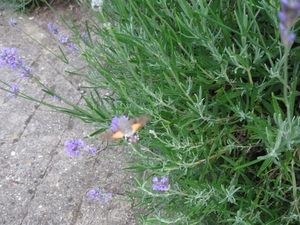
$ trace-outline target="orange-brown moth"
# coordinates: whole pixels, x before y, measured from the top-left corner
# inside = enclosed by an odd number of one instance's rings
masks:
[[[120,139],[124,137],[129,143],[137,143],[137,142],[139,138],[137,134],[136,135],[136,131],[140,129],[150,120],[151,116],[149,115],[143,115],[141,116],[136,118],[130,119],[124,116],[116,117],[113,118],[111,125],[111,127],[105,131],[101,133],[100,132],[99,138],[109,140],[115,140]]]

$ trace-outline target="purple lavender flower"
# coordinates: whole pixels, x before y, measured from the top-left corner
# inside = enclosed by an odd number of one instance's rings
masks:
[[[19,60],[17,53],[17,49],[15,48],[2,48],[2,52],[0,56],[0,66],[10,65],[11,69],[16,69],[18,64],[18,60]]]
[[[72,140],[66,140],[64,143],[65,149],[68,155],[73,156],[79,155],[80,153],[80,151],[83,147],[84,149],[84,142],[80,139],[76,140],[76,139]]]
[[[97,150],[96,148],[89,148],[89,146],[85,145],[87,146],[84,146],[82,150],[89,153],[96,154]]]
[[[50,33],[54,34],[58,34],[59,33],[58,26],[51,23],[48,23],[48,29]]]
[[[19,69],[19,77],[23,77],[28,78],[32,77],[32,68],[24,64],[24,62],[20,59],[19,58],[17,54],[17,49],[15,48],[2,48],[2,53],[0,56],[0,66],[2,66],[9,65],[13,70],[18,69]]]
[[[17,21],[13,18],[11,18],[8,22],[11,27],[15,27],[17,25]]]
[[[99,200],[104,199],[102,200],[106,203],[108,203],[109,199],[113,198],[112,197],[112,194],[110,193],[105,194],[100,191],[101,190],[95,189],[93,189],[89,191],[89,197],[94,200]]]
[[[90,40],[90,39],[86,32],[82,32],[81,35],[81,37],[84,41],[89,42]]]
[[[31,78],[32,76],[32,68],[24,64],[22,60],[19,60],[18,66],[19,68],[19,77],[22,78]]]
[[[69,35],[61,34],[60,34],[58,39],[61,44],[66,44],[70,43],[70,36]]]
[[[97,153],[97,149],[96,148],[92,148],[88,151],[92,153],[92,154],[96,154]]]
[[[72,140],[66,140],[64,143],[65,149],[68,155],[73,156],[79,155],[81,151],[89,152],[90,153],[95,154],[97,153],[97,149],[95,148],[89,148],[89,146],[84,144],[84,142],[80,139],[76,140],[76,139]],[[56,97],[58,99],[55,95],[54,98]]]
[[[68,45],[70,51],[74,51],[76,47],[76,44],[74,42],[70,42],[66,44]]]
[[[154,176],[152,180],[153,183],[152,188],[153,190],[164,191],[168,190],[170,188],[170,184],[168,184],[168,178],[164,176],[159,180],[160,179],[156,176]]]
[[[96,200],[100,200],[103,196],[100,190],[94,189],[93,189],[89,191],[89,197],[92,199]]]
[[[12,83],[11,86],[11,91],[10,89],[9,93],[10,91],[9,96],[16,98],[17,97],[19,92],[19,88],[18,84],[14,83]]]
[[[112,119],[111,123],[110,128],[113,132],[116,132],[117,131],[118,123],[118,117],[116,116]]]
[[[84,146],[82,150],[86,152],[89,152],[89,146],[85,145],[87,146]]]
[[[66,44],[68,45],[70,51],[72,51],[74,53],[78,53],[79,55],[80,51],[80,49],[74,42],[70,42]]]
[[[53,95],[53,101],[58,101],[59,99],[57,96]]]
[[[119,117],[115,116],[112,120],[111,122],[110,129],[114,132],[116,132],[118,129],[119,119],[121,118],[125,120],[129,120],[129,118],[123,115]]]
[[[107,202],[112,198],[112,194],[110,193],[108,193],[103,196],[104,200],[105,203],[109,203]]]
[[[280,28],[282,43],[287,46],[292,45],[296,37],[295,33],[290,33],[290,31],[291,27],[295,24],[298,16],[299,16],[300,12],[300,0],[281,0],[281,10],[283,10],[278,13],[278,16],[280,20],[281,21],[279,26]]]

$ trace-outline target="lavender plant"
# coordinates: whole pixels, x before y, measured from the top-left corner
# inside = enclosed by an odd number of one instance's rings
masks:
[[[112,1],[104,3],[102,14],[96,14],[98,20],[105,24],[111,24],[108,28],[98,26],[96,22],[88,28],[101,37],[103,42],[94,45],[93,51],[86,50],[83,54],[92,69],[91,83],[109,87],[115,92],[119,103],[133,112],[151,109],[153,118],[150,136],[142,135],[143,147],[132,145],[136,152],[136,158],[127,169],[145,173],[136,179],[136,193],[128,193],[136,202],[137,207],[145,206],[149,214],[140,215],[141,221],[146,224],[263,224],[282,223],[293,224],[299,220],[299,178],[296,173],[299,169],[299,108],[295,105],[299,100],[298,84],[297,80],[299,60],[296,56],[297,40],[292,30],[298,16],[298,1],[282,1],[278,3],[267,1],[216,1],[210,2],[188,1],[130,1],[123,3]],[[160,188],[158,177],[165,177],[169,183],[164,186],[170,188]],[[102,77],[94,76],[102,73]]]
[[[134,191],[127,194],[133,199],[135,207],[143,207],[146,213],[139,215],[142,224],[296,224],[300,221],[299,200],[299,164],[300,123],[299,110],[299,62],[297,31],[299,27],[297,20],[300,8],[300,0],[266,1],[249,0],[233,1],[175,1],[171,0],[151,1],[130,0],[126,1],[111,0],[103,3],[98,7],[101,12],[97,12],[86,25],[85,40],[74,24],[69,24],[78,40],[81,55],[91,68],[85,75],[74,72],[70,74],[84,76],[89,84],[90,95],[84,97],[88,111],[74,106],[72,110],[57,109],[90,122],[104,122],[114,117],[121,118],[124,113],[130,117],[142,114],[152,114],[152,120],[146,128],[141,130],[139,144],[129,144],[134,151],[133,160],[126,169],[136,172]],[[104,96],[99,95],[98,88],[107,88],[113,94]],[[70,148],[74,154],[83,146],[80,141],[78,146]],[[90,136],[94,136],[108,128],[108,124]],[[92,36],[101,37],[101,41],[92,41]],[[90,193],[96,200],[98,191]],[[50,90],[46,90],[50,95],[54,93]]]
[[[46,2],[50,4],[54,1],[52,0],[2,0],[0,3],[0,9],[4,9],[9,8],[13,10],[24,12],[28,12],[29,11],[35,7],[37,7],[41,5]]]
[[[98,200],[102,200],[106,203],[108,203],[109,199],[112,198],[112,194],[110,193],[105,194],[100,191],[101,190],[95,189],[93,189],[89,191],[89,196],[91,199]]]

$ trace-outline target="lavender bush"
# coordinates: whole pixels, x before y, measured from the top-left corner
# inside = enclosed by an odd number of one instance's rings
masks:
[[[23,12],[27,12],[29,11],[35,7],[37,7],[45,3],[46,2],[51,4],[54,1],[52,0],[1,0],[0,5],[0,9],[4,9],[7,8],[14,10]]]

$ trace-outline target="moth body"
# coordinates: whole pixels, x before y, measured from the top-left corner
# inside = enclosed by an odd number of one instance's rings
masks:
[[[144,115],[139,117],[128,120],[128,118],[124,116],[119,117],[115,117],[112,121],[111,126],[111,128],[101,133],[99,137],[102,139],[105,139],[116,140],[124,137],[127,142],[132,143],[137,143],[139,138],[138,134],[136,134],[136,131],[143,127],[150,119],[151,117],[148,115]]]

